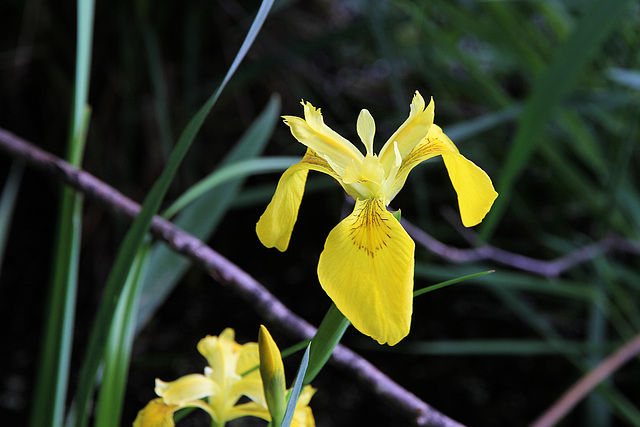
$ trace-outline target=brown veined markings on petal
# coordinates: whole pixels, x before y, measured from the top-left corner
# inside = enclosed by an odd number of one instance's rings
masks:
[[[353,213],[353,222],[349,233],[354,245],[365,252],[373,258],[376,252],[386,245],[387,240],[390,236],[391,227],[387,224],[388,218],[382,218],[381,212],[386,211],[382,199],[370,199],[365,201],[358,210]]]
[[[436,139],[427,139],[425,142],[420,144],[404,157],[397,174],[399,176],[405,175],[418,164],[433,157],[440,155],[444,152],[450,152],[451,150],[444,144]]]
[[[319,156],[316,152],[309,148],[306,152],[301,162],[308,164],[310,169],[327,174],[334,178],[339,183],[342,181],[340,176],[333,170],[326,160]]]

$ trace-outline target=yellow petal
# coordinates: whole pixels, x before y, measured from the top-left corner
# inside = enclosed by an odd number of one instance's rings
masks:
[[[291,236],[297,217],[306,182],[309,168],[302,163],[298,163],[287,169],[281,177],[278,183],[274,196],[256,225],[256,232],[262,244],[268,248],[275,247],[283,253],[288,247]]]
[[[457,148],[440,127],[434,124],[430,129],[427,138],[404,157],[401,165],[390,189],[385,194],[392,200],[403,186],[410,171],[420,163],[430,158],[440,155],[442,156],[450,178],[458,197],[458,202],[463,225],[470,227],[478,224],[489,211],[494,201],[498,195],[494,188],[490,179],[484,171],[460,154]]]
[[[369,111],[363,108],[360,113],[357,120],[357,132],[366,149],[366,153],[369,155],[374,155],[373,147],[373,143],[375,131],[375,122]]]
[[[433,125],[427,138],[435,151],[438,146],[457,196],[462,222],[465,227],[474,226],[481,222],[490,209],[498,194],[494,189],[490,178],[483,170],[460,154],[457,148],[439,126]]]
[[[315,393],[316,389],[309,385],[306,385],[302,390],[299,396],[296,406],[297,407],[295,408],[308,406],[311,399]]]
[[[363,155],[354,145],[327,126],[324,122],[320,111],[307,102],[303,102],[305,119],[293,116],[283,116],[285,124],[289,126],[292,134],[299,142],[312,149],[321,156],[329,156],[340,168],[346,168],[349,162],[354,158],[357,162],[361,162]]]
[[[353,213],[342,221],[330,232],[319,260],[318,271],[319,279],[323,288],[339,309],[359,331],[374,338],[381,344],[388,343],[393,346],[409,333],[412,308],[412,297],[414,262],[414,242],[398,222],[386,208],[382,199],[357,200]]]
[[[390,171],[395,161],[394,142],[397,142],[397,147],[402,158],[413,150],[427,135],[429,129],[433,122],[435,105],[434,106],[433,98],[425,109],[425,102],[421,95],[416,91],[412,100],[409,117],[405,121],[398,129],[388,140],[383,147],[380,153],[380,160],[386,171]]]
[[[312,149],[308,149],[301,162],[292,166],[285,171],[279,181],[274,196],[256,225],[256,232],[263,245],[269,248],[274,247],[283,252],[288,248],[291,236],[297,217],[301,200],[303,195],[309,168],[330,175],[335,179],[346,189],[345,185],[341,178],[324,159],[318,156]]]
[[[255,402],[249,402],[245,403],[236,405],[227,412],[226,420],[229,421],[242,417],[249,416],[257,417],[263,419],[267,421],[271,421],[271,417],[266,407],[259,404]]]
[[[483,170],[460,154],[447,153],[443,153],[442,156],[450,178],[458,197],[458,201],[462,222],[465,227],[471,227],[476,225],[481,222],[490,209],[498,194],[495,190],[489,177]]]
[[[291,424],[292,427],[315,427],[315,422],[311,408],[308,406],[311,398],[317,390],[307,384],[302,390],[296,404],[296,407]]]
[[[230,328],[226,328],[219,336],[208,336],[200,340],[197,346],[198,350],[207,360],[208,364],[212,371],[207,375],[220,386],[227,383],[232,378],[239,379],[240,377],[236,370],[238,356],[243,346],[239,344],[235,341],[235,334],[234,330]]]
[[[162,397],[165,403],[169,405],[183,405],[196,400],[218,394],[220,389],[214,381],[204,375],[198,374],[189,374],[171,382],[166,382],[156,379],[156,384],[155,391],[158,396]]]
[[[291,427],[315,427],[315,422],[311,408],[309,406],[298,409],[295,410],[291,424],[290,423]]]
[[[262,403],[264,400],[263,388],[259,370],[255,369],[260,364],[258,343],[250,342],[243,345],[239,352],[237,362],[236,371],[242,378],[231,387],[229,394],[233,396],[239,396],[244,395],[255,401]]]
[[[363,163],[361,175],[363,180],[373,182],[379,185],[381,185],[383,181],[385,171],[378,158],[370,155],[367,155],[364,160]]]
[[[259,355],[259,348],[257,343],[253,342],[249,342],[242,345],[242,347],[239,352],[236,370],[236,372],[244,377],[253,376],[259,378],[259,371],[252,369],[258,366],[260,362]],[[249,374],[246,373],[251,370]]]
[[[139,411],[136,418],[133,423],[133,427],[171,427],[175,426],[173,416],[174,412],[180,408],[178,405],[169,405],[165,404],[162,398],[157,398],[150,401],[143,409]]]

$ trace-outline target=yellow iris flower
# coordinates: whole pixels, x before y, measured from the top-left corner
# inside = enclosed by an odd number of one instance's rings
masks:
[[[320,110],[303,101],[304,117],[284,116],[284,120],[297,140],[308,148],[302,160],[285,171],[280,179],[273,198],[255,227],[259,238],[266,247],[275,247],[281,251],[287,249],[298,212],[309,169],[332,176],[356,202],[353,213],[339,223],[329,234],[319,260],[318,275],[321,286],[355,328],[383,344],[395,345],[409,333],[411,319],[414,266],[414,242],[386,208],[402,188],[410,171],[421,162],[436,156],[442,157],[457,195],[462,222],[467,227],[476,225],[483,219],[497,196],[490,179],[484,171],[460,154],[457,148],[434,122],[434,100],[427,107],[422,96],[416,91],[411,104],[409,117],[388,140],[378,155],[373,150],[375,123],[369,111],[363,109],[357,118],[357,133],[367,150],[364,156],[356,147],[325,124]]]
[[[179,408],[196,407],[204,410],[212,417],[213,425],[224,426],[226,422],[245,416],[254,416],[270,421],[271,417],[268,411],[259,370],[255,369],[259,364],[258,343],[252,342],[242,345],[235,342],[235,332],[228,327],[218,336],[207,336],[198,343],[198,351],[209,361],[204,374],[190,374],[171,382],[166,382],[156,379],[155,393],[160,397],[151,401],[139,412],[133,427],[171,427],[175,425],[173,415]],[[312,387],[306,386],[301,392],[291,425],[298,427],[315,427],[314,417],[308,404],[315,391]],[[237,403],[242,396],[248,397],[251,401],[241,404]]]

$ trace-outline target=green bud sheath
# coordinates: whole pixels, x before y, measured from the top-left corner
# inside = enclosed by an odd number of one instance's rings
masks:
[[[281,354],[276,344],[265,326],[261,324],[258,339],[260,363],[260,370],[266,402],[272,418],[272,427],[280,427],[285,413],[287,401],[284,368]]]

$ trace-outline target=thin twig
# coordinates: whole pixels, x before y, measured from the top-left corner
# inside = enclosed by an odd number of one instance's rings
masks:
[[[593,244],[584,246],[553,260],[540,260],[503,250],[487,244],[471,249],[461,249],[449,246],[437,240],[421,229],[408,221],[402,219],[403,226],[412,238],[426,249],[442,258],[455,263],[459,263],[486,260],[492,260],[511,267],[546,277],[557,277],[564,272],[579,264],[594,258],[598,255],[614,249],[621,252],[640,254],[640,243],[623,239],[614,235],[609,236]]]
[[[536,420],[531,425],[531,427],[546,427],[555,425],[570,412],[572,408],[586,396],[601,382],[640,352],[640,333],[638,335],[614,353],[601,362],[584,376],[569,389],[546,411]]]
[[[163,240],[177,252],[186,256],[205,268],[216,281],[227,285],[241,296],[260,314],[268,321],[280,327],[300,339],[308,339],[314,336],[317,329],[289,309],[262,285],[247,273],[195,237],[177,227],[168,221],[156,215],[151,226],[151,233]],[[0,129],[0,148],[14,157],[23,159],[29,164],[44,172],[54,176],[117,213],[133,219],[139,212],[141,206],[87,172],[73,167],[61,159],[40,149],[5,130]],[[415,424],[421,426],[458,427],[462,425],[434,409],[415,395],[403,388],[362,357],[342,345],[338,345],[334,350],[331,361],[335,364],[351,373],[368,389],[373,391],[382,400],[390,404]]]

